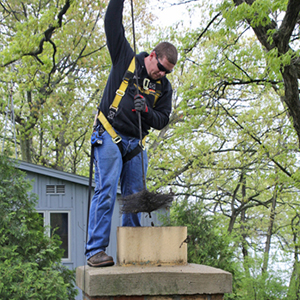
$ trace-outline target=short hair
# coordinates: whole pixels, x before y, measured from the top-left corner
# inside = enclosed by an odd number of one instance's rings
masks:
[[[174,66],[177,62],[178,57],[178,53],[176,47],[172,44],[168,42],[161,42],[152,50],[155,51],[158,57],[158,58],[161,58],[166,57],[169,63],[173,64]]]

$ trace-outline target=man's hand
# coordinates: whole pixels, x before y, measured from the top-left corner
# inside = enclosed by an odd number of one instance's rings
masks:
[[[134,97],[134,102],[135,110],[138,112],[147,112],[148,110],[146,103],[146,101],[144,97],[142,95],[138,94]]]

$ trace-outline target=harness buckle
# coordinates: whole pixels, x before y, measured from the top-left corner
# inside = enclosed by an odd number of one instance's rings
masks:
[[[123,97],[125,94],[125,92],[119,89],[116,91],[116,94],[121,97]]]
[[[109,111],[108,114],[107,118],[112,120],[114,118],[115,114],[115,112],[111,111]]]
[[[118,108],[111,105],[108,112],[107,118],[113,120],[114,116],[115,118],[116,111],[117,113]]]
[[[122,138],[118,135],[114,138],[112,138],[112,140],[115,144],[119,144],[117,143],[121,142]]]
[[[143,88],[144,90],[148,90],[149,89],[150,79],[146,78],[144,78],[143,83]]]

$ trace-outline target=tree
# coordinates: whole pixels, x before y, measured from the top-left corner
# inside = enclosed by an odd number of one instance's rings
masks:
[[[252,28],[258,40],[268,53],[268,59],[270,71],[282,76],[284,93],[282,99],[286,105],[288,113],[291,118],[300,144],[300,120],[299,122],[300,107],[298,81],[300,75],[299,68],[299,54],[294,50],[298,42],[298,36],[300,4],[298,0],[278,1],[233,0],[237,9],[230,9],[234,14],[240,16],[235,21],[246,21]]]
[[[106,46],[102,28],[98,25],[103,18],[105,6],[102,1],[73,1],[65,0],[56,2],[42,1],[28,1],[28,6],[24,2],[16,1],[8,3],[1,3],[3,23],[1,21],[1,31],[5,33],[1,39],[1,51],[2,95],[6,96],[8,87],[12,89],[11,93],[14,98],[17,133],[22,159],[29,162],[34,162],[60,169],[75,172],[81,169],[82,159],[86,159],[87,145],[86,136],[93,121],[93,112],[96,108],[98,98],[108,73],[108,64],[106,54],[98,54]]]
[[[0,287],[0,299],[74,299],[77,292],[74,287],[75,281],[75,277],[74,272],[61,265],[61,261],[63,254],[59,247],[61,242],[54,236],[50,238],[45,234],[42,221],[39,215],[34,209],[36,202],[36,196],[29,193],[31,185],[25,178],[24,174],[14,167],[14,163],[1,154],[0,159],[0,266],[0,274],[1,278]]]
[[[90,152],[90,137],[94,119],[111,65],[110,59],[106,46],[103,23],[103,19],[108,1],[72,0],[46,1],[31,0],[26,2],[20,1],[0,2],[0,16],[2,20],[0,27],[2,34],[0,38],[0,72],[1,76],[0,87],[2,120],[4,120],[6,100],[11,95],[14,99],[14,109],[18,144],[22,160],[36,163],[62,170],[83,175],[88,175],[88,156]],[[136,4],[136,20],[144,25],[152,19],[152,15],[145,9],[147,1],[139,0]],[[131,20],[128,15],[128,7],[126,6],[124,18],[124,25],[130,42]],[[136,31],[137,36],[141,35],[140,30]],[[11,147],[12,143],[6,146]]]
[[[162,35],[174,38],[180,44],[181,58],[177,71],[171,77],[177,84],[173,113],[170,126],[164,130],[163,134],[152,134],[155,141],[155,149],[150,155],[149,188],[171,189],[178,201],[202,204],[206,214],[213,214],[219,221],[219,227],[226,227],[233,238],[233,246],[236,250],[236,259],[241,261],[244,279],[238,278],[241,289],[249,292],[240,293],[238,287],[235,291],[236,299],[283,299],[287,294],[288,281],[285,282],[273,274],[279,274],[275,268],[279,261],[271,253],[284,253],[288,259],[283,262],[290,264],[289,257],[295,257],[294,274],[289,272],[288,278],[294,278],[293,283],[298,282],[298,243],[294,242],[291,228],[297,228],[297,221],[291,226],[290,219],[297,220],[299,200],[299,179],[298,172],[299,139],[297,131],[285,100],[285,84],[281,72],[286,64],[291,61],[289,54],[279,55],[264,49],[251,28],[270,17],[285,16],[287,1],[251,1],[252,5],[240,2],[238,7],[231,1],[220,1],[212,3],[201,3],[194,17],[199,16],[199,27],[195,29],[186,28],[182,36],[177,28],[176,38],[171,28]],[[290,39],[290,46],[297,50],[297,35]],[[177,1],[181,3],[200,3],[200,1]],[[250,25],[247,17],[251,15],[253,21]],[[298,25],[296,25],[293,33],[297,33]],[[296,59],[298,51],[291,56]],[[275,288],[277,279],[280,285]]]

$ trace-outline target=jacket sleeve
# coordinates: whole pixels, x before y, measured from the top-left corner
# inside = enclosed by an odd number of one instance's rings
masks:
[[[108,5],[105,17],[105,30],[107,42],[108,50],[109,50],[113,66],[116,65],[121,56],[124,57],[124,51],[128,51],[132,52],[131,56],[133,56],[133,52],[128,42],[125,37],[125,31],[122,23],[123,15],[124,0],[111,0]]]
[[[149,126],[157,130],[161,130],[162,129],[168,124],[169,120],[169,116],[171,112],[172,108],[172,90],[169,90],[163,94],[159,99],[157,102],[156,106],[154,108],[148,107],[148,112],[146,112],[142,113],[143,122],[144,122]]]

